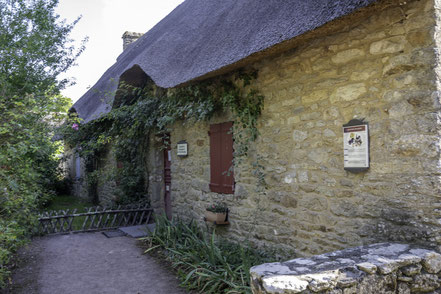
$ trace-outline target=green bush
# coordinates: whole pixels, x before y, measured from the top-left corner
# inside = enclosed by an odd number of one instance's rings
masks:
[[[191,222],[187,224],[180,220],[176,220],[171,223],[165,216],[160,216],[156,218],[156,227],[152,235],[143,239],[148,244],[149,248],[146,253],[156,249],[165,249],[165,255],[177,271],[182,283],[181,285],[189,290],[197,290],[203,293],[251,293],[249,283],[250,279],[249,272],[251,266],[275,260],[264,253],[253,250],[250,246],[244,247],[238,244],[217,238],[214,232],[210,235],[199,228],[195,222]]]
[[[8,222],[0,219],[0,289],[6,286],[6,280],[9,274],[9,269],[5,266],[8,265],[11,259],[11,253],[17,251],[18,247],[24,245],[26,232],[21,225],[15,222]]]
[[[56,154],[60,152],[61,144],[54,142],[55,126],[60,125],[71,103],[69,99],[60,95],[60,90],[67,85],[68,80],[59,78],[59,74],[63,73],[74,63],[77,56],[83,51],[83,46],[77,50],[72,45],[69,35],[78,19],[71,24],[63,22],[55,12],[59,0],[8,0],[0,2],[0,74],[0,280],[0,289],[5,286],[8,273],[7,266],[11,261],[12,255],[29,236],[36,218],[37,206],[50,200],[54,194],[54,184],[59,180],[57,172],[59,164]]]
[[[33,169],[29,167],[25,160],[21,160],[19,155],[16,157],[9,154],[14,160],[14,164],[6,168],[0,168],[0,266],[0,289],[5,287],[8,274],[9,274],[7,267],[11,260],[13,254],[20,246],[24,244],[29,236],[36,219],[36,210],[39,204],[47,200],[51,193],[42,186],[39,181],[41,175]],[[4,162],[5,149],[0,148],[0,163]],[[16,149],[18,155],[25,150]]]

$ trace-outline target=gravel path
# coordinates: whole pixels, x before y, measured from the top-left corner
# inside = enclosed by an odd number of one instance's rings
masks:
[[[81,234],[62,235],[50,237],[37,238],[20,252],[21,265],[15,271],[13,275],[13,288],[12,293],[17,294],[114,294],[181,294],[188,293],[178,287],[179,283],[177,279],[170,271],[165,264],[159,264],[158,261],[147,255],[142,255],[143,251],[138,245],[136,239],[125,237],[107,238],[101,233],[85,233]]]

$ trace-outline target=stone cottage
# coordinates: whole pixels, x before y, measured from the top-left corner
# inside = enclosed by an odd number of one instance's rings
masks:
[[[154,27],[125,49],[116,62],[84,96],[72,107],[85,124],[111,111],[114,95],[120,80],[136,85],[151,79],[158,88],[169,90],[221,76],[226,77],[241,68],[257,70],[258,76],[251,84],[265,97],[263,111],[258,122],[259,136],[252,146],[248,159],[234,167],[233,173],[213,175],[231,157],[235,143],[229,138],[232,116],[228,113],[219,114],[210,121],[191,124],[175,123],[171,128],[169,150],[162,148],[162,140],[151,134],[148,155],[148,195],[154,208],[182,218],[203,221],[204,207],[216,201],[224,201],[229,207],[229,225],[217,228],[218,233],[239,241],[248,240],[258,245],[267,245],[307,256],[359,245],[388,241],[411,243],[434,247],[441,245],[440,152],[439,52],[440,0],[337,0],[299,1],[229,0],[223,1],[187,0]],[[359,135],[370,143],[364,148],[362,168],[350,169],[351,154],[344,151],[352,145]],[[256,191],[256,179],[253,175],[253,161],[257,156],[265,169],[264,176],[268,186],[264,192]],[[98,189],[100,200],[107,201],[111,198],[112,185],[100,183]],[[344,133],[342,126],[357,118],[364,128]],[[187,142],[188,156],[177,156],[177,142]],[[102,168],[115,164],[110,151]],[[216,151],[215,144],[223,144],[222,151]]]

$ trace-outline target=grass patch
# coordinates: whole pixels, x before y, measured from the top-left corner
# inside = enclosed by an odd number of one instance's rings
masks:
[[[92,203],[74,196],[66,195],[61,195],[53,198],[49,203],[47,207],[46,207],[41,211],[45,212],[65,210],[70,209],[69,214],[73,212],[74,209],[78,209],[76,213],[86,212],[86,209],[94,205]],[[80,230],[86,217],[75,217],[72,224],[73,230]]]
[[[200,228],[194,222],[186,223],[180,220],[176,220],[172,223],[163,216],[156,217],[156,227],[152,235],[143,239],[149,248],[145,252],[151,252],[159,250],[164,250],[167,260],[171,262],[172,266],[176,270],[181,281],[181,285],[189,290],[196,290],[201,293],[252,293],[249,285],[250,277],[249,273],[250,267],[267,262],[275,261],[276,258],[262,252],[257,251],[248,246],[244,246],[218,238],[214,232],[210,236]]]
[[[72,196],[68,195],[62,195],[54,197],[49,204],[44,210],[45,211],[49,211],[56,210],[56,211],[69,209],[71,210],[76,209],[79,211],[83,211],[86,209],[85,208],[93,206],[94,205],[90,202],[86,201],[77,197]]]

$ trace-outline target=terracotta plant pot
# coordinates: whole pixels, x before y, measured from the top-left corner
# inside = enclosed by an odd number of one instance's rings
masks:
[[[209,211],[205,211],[205,220],[210,222],[221,223],[225,223],[227,218],[227,214],[226,212],[222,213],[216,213]]]

